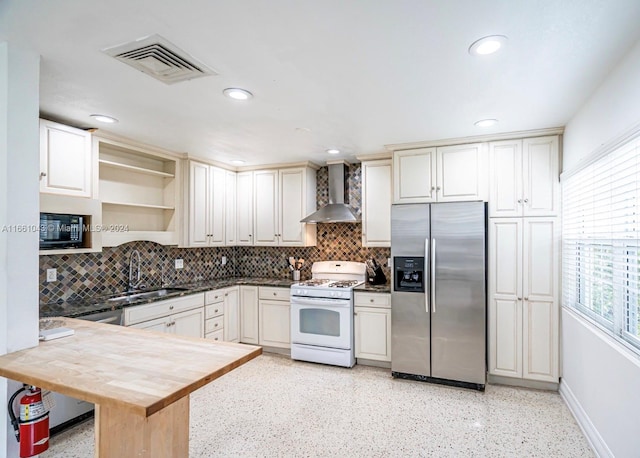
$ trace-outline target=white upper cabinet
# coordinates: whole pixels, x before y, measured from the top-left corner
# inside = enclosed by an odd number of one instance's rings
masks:
[[[487,200],[487,170],[486,145],[482,143],[425,148],[395,151],[393,157],[394,183],[394,203],[418,203]]]
[[[468,201],[475,200],[487,200],[487,167],[486,146],[480,142],[475,144],[457,145],[437,148],[437,163],[436,194],[438,202]]]
[[[219,246],[225,244],[225,192],[226,188],[225,181],[226,171],[206,164],[190,161],[189,166],[189,221],[187,246]]]
[[[238,173],[236,179],[236,227],[237,245],[253,245],[253,171]]]
[[[435,188],[436,176],[436,148],[421,148],[416,149],[397,151],[393,153],[394,189],[394,203],[409,203],[432,202],[436,200]]]
[[[80,197],[92,197],[92,174],[93,166],[91,133],[57,123],[40,119],[40,192]]]
[[[301,219],[316,209],[316,178],[314,169],[302,167],[277,170],[262,170],[253,172],[254,196],[253,244],[268,246],[310,246],[316,244],[316,228],[314,224],[299,223]]]
[[[519,140],[509,140],[490,143],[490,184],[489,217],[552,216],[557,216],[559,212],[559,161],[558,136],[548,136]]]
[[[236,172],[226,171],[225,183],[226,187],[225,192],[225,216],[224,220],[225,224],[225,231],[226,245],[231,246],[236,245],[237,241],[236,218],[236,206],[237,198],[236,194],[237,178]]]
[[[278,170],[263,170],[254,172],[254,245],[267,245],[272,246],[278,244],[278,212],[279,208],[278,179]]]
[[[392,188],[391,183],[391,160],[362,161],[362,246],[377,247],[390,247],[390,217]]]

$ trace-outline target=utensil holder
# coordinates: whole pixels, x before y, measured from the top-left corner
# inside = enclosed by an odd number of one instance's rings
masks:
[[[296,270],[292,271],[292,277],[293,281],[300,281],[300,270]]]

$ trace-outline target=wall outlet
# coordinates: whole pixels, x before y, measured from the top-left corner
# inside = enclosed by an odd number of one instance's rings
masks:
[[[184,268],[184,264],[183,259],[175,259],[175,269],[180,269]]]
[[[224,266],[227,264],[227,258],[226,256],[222,256],[221,261],[221,265]]]
[[[47,274],[46,278],[47,282],[53,282],[57,281],[57,269],[53,268],[51,269],[47,269],[46,276]]]

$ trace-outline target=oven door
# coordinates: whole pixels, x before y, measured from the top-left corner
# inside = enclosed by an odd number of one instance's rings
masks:
[[[292,343],[343,349],[351,349],[352,343],[353,314],[351,300],[299,297],[291,296],[291,339]]]

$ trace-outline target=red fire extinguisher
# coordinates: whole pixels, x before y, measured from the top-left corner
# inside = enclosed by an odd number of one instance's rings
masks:
[[[49,414],[43,402],[40,388],[26,385],[14,393],[10,399],[9,404],[9,414],[16,438],[20,444],[20,458],[26,458],[31,457],[39,454],[47,450],[49,446]],[[19,404],[20,408],[19,418],[17,419],[13,408],[13,404],[16,397],[23,391],[27,392],[20,400]]]

